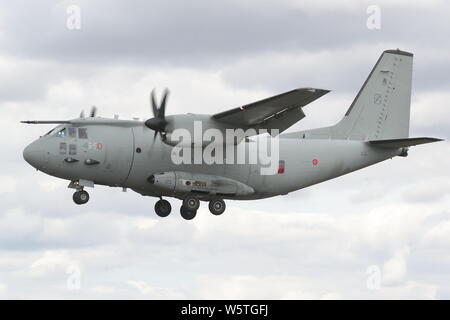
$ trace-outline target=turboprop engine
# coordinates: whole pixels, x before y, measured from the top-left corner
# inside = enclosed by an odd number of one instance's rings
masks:
[[[175,172],[165,172],[151,175],[148,179],[148,182],[164,190],[172,192],[188,193],[191,192],[208,195],[231,196],[235,196],[246,195],[254,193],[253,188],[241,182],[231,179],[214,175],[200,174],[185,172],[173,171]]]

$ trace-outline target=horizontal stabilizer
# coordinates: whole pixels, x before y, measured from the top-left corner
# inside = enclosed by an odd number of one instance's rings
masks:
[[[368,141],[371,145],[384,148],[397,148],[408,147],[423,144],[441,141],[443,141],[443,139],[424,137],[420,137],[418,138],[410,138],[398,139],[378,140],[374,140]]]

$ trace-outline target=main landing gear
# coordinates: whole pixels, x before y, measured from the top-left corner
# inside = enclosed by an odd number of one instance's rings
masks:
[[[189,194],[184,197],[182,204],[180,208],[180,213],[183,219],[187,220],[191,220],[195,218],[198,210],[200,206],[200,201],[198,197],[194,194]],[[217,216],[223,214],[226,208],[225,202],[219,198],[213,198],[209,203],[209,209],[212,214]],[[156,202],[155,206],[155,210],[156,214],[160,217],[167,217],[171,211],[171,207],[170,203],[166,200],[161,199]]]
[[[181,216],[187,220],[192,220],[196,215],[198,209],[200,205],[200,201],[196,196],[192,194],[188,194],[183,200],[183,204],[180,209]],[[219,198],[214,198],[209,203],[209,209],[212,214],[217,215],[221,215],[225,211],[226,207],[225,202]]]
[[[159,217],[167,217],[171,212],[171,204],[166,200],[161,199],[157,201],[154,208],[156,213]]]
[[[184,207],[188,210],[193,211],[197,211],[200,206],[200,201],[196,196],[192,194],[187,194],[183,200],[183,207]]]
[[[183,200],[183,203],[180,209],[180,213],[182,217],[186,220],[192,220],[196,216],[198,208],[200,207],[200,201],[196,196],[192,194],[187,194]]]
[[[209,202],[209,208],[210,212],[214,215],[220,215],[225,211],[226,207],[225,202],[221,199],[214,199]]]
[[[89,200],[90,197],[88,192],[83,190],[77,190],[73,195],[73,200],[77,205],[81,205],[86,204]]]
[[[180,213],[183,219],[184,218],[186,220],[191,220],[196,217],[197,211],[198,210],[191,210],[186,207],[183,204],[180,208]]]

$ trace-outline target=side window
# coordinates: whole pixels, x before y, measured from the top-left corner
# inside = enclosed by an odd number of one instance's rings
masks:
[[[67,152],[67,144],[63,142],[61,144],[60,142],[59,152],[61,155],[65,155]]]
[[[57,131],[56,137],[65,137],[66,135],[66,128],[63,129],[58,132]]]
[[[77,153],[77,148],[76,144],[70,144],[69,147],[69,155],[76,155]]]
[[[72,127],[69,127],[68,130],[69,137],[74,138],[76,138],[76,128]]]
[[[78,135],[79,139],[87,139],[88,137],[87,133],[87,129],[85,128],[79,128],[78,131]]]

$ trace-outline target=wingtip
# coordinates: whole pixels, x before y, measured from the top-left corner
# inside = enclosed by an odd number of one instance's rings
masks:
[[[436,142],[445,141],[445,139],[438,138],[432,137],[423,137],[423,139],[426,139],[430,141],[431,142]]]
[[[307,90],[311,92],[323,92],[325,95],[325,93],[329,93],[331,90],[326,89],[314,88],[309,87],[307,88],[299,88],[295,90]]]

